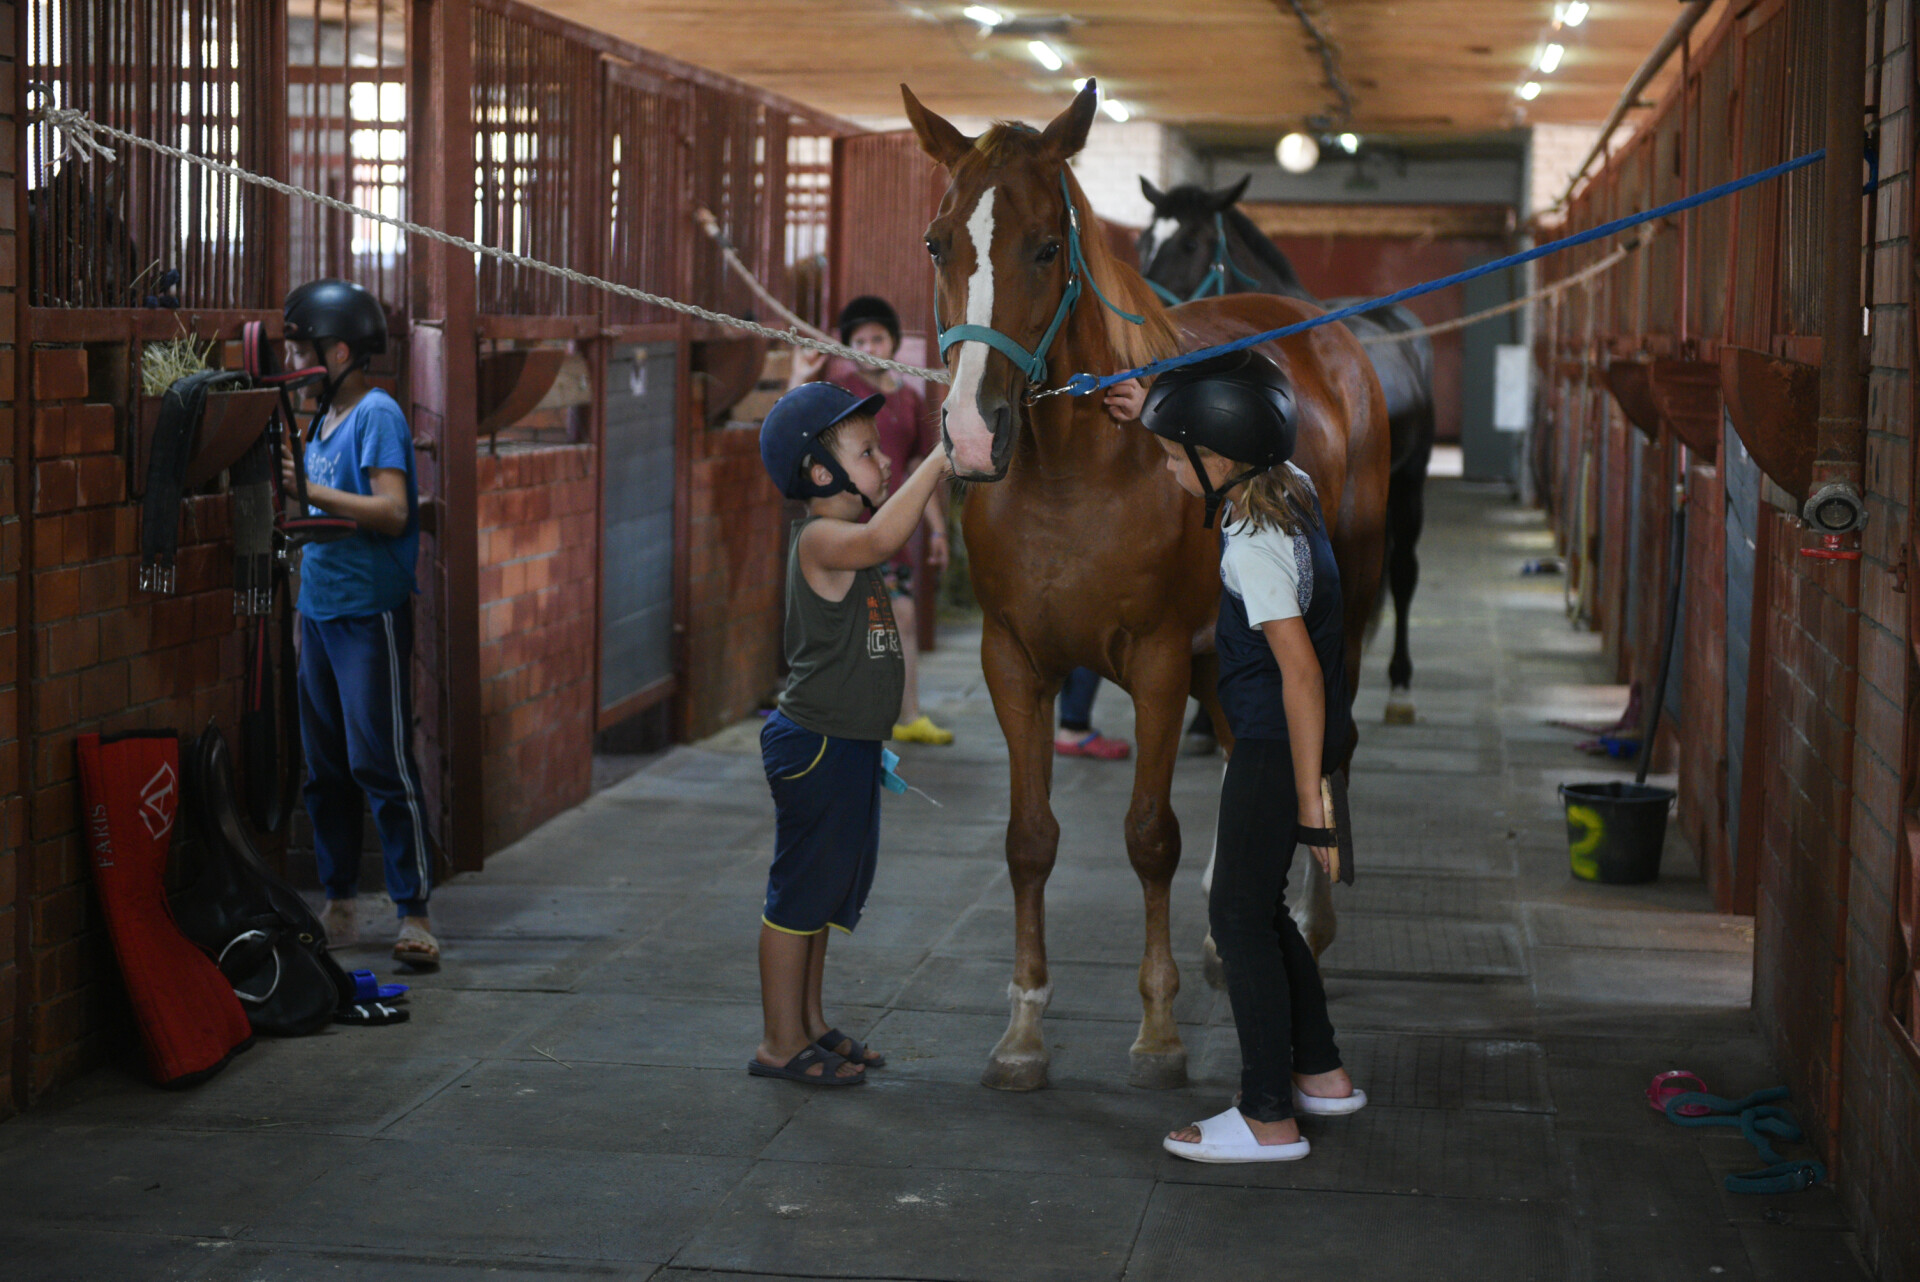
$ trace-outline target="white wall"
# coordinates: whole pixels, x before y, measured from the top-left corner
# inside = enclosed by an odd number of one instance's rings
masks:
[[[1528,156],[1529,176],[1526,205],[1523,216],[1541,213],[1554,203],[1565,191],[1569,177],[1591,151],[1599,135],[1599,126],[1538,124],[1531,128]]]
[[[1163,190],[1182,183],[1204,181],[1205,167],[1176,129],[1152,122],[1114,123],[1101,118],[1091,129],[1085,150],[1071,162],[1076,175],[1098,215],[1134,227],[1144,227],[1152,220],[1152,208],[1141,192],[1140,179],[1143,175]]]

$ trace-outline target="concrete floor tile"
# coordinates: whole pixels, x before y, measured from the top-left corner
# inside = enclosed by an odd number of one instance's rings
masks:
[[[889,1069],[876,1070],[866,1087],[830,1099],[822,1097],[801,1110],[761,1155],[769,1160],[807,1162],[832,1153],[835,1161],[865,1166],[1014,1172],[1151,1179],[1161,1164],[1160,1136],[1198,1106],[1190,1092],[1088,1091],[1061,1088],[1029,1093],[994,1092],[975,1084],[929,1082],[895,1078]]]
[[[1537,1001],[1544,1007],[1561,1004],[1583,1007],[1625,1005],[1672,1010],[1678,1008],[1747,1009],[1751,997],[1752,961],[1746,952],[1669,951],[1541,947],[1531,950],[1532,984]]]
[[[1354,978],[1473,981],[1522,978],[1525,973],[1519,932],[1512,925],[1440,918],[1348,914],[1341,919],[1336,937],[1319,960],[1324,975]]]
[[[1742,955],[1750,963],[1753,941],[1752,918],[1693,912],[1656,913],[1560,904],[1528,904],[1523,912],[1529,941],[1536,947],[1604,948],[1644,950],[1721,952]]]
[[[233,1238],[311,1188],[366,1145],[364,1140],[274,1131],[235,1133],[62,1123],[31,1118],[11,1123],[23,1133],[21,1140],[0,1152],[0,1188],[6,1189],[3,1226],[60,1225],[180,1237]]]
[[[216,1131],[316,1131],[339,1135],[372,1136],[463,1075],[478,1061],[468,1058],[330,1056],[318,1065],[308,1051],[307,1039],[261,1042],[215,1077],[187,1092],[161,1092],[142,1082],[100,1074],[46,1116],[59,1125],[106,1125]],[[336,1027],[338,1033],[356,1041],[389,1031],[385,1029]]]
[[[629,945],[629,936],[618,935],[608,938],[582,937],[516,937],[442,938],[442,967],[431,973],[407,973],[404,981],[422,992],[465,991],[569,992],[583,973]]]
[[[1441,917],[1504,921],[1512,917],[1513,882],[1506,878],[1415,873],[1387,868],[1369,868],[1365,876],[1357,876],[1353,885],[1339,887],[1335,893],[1335,909],[1344,916],[1359,914]]]
[[[1127,1274],[1128,1282],[1268,1282],[1281,1277],[1311,1279],[1357,1278],[1373,1282],[1433,1282],[1437,1279],[1499,1279],[1503,1282],[1563,1282],[1575,1276],[1573,1251],[1561,1223],[1565,1211],[1549,1203],[1482,1201],[1446,1197],[1370,1196],[1165,1183],[1156,1187]]]
[[[203,1282],[454,1282],[479,1276],[491,1282],[561,1282],[565,1279],[593,1279],[597,1282],[645,1282],[658,1274],[656,1265],[609,1264],[519,1259],[504,1256],[452,1255],[426,1258],[387,1250],[314,1250],[257,1247],[242,1243],[224,1252]]]
[[[923,1168],[891,1169],[763,1161],[672,1262],[682,1268],[758,1273],[802,1270],[817,1277],[897,1277],[957,1282],[1077,1282],[1122,1276],[1128,1249],[1153,1186],[1149,1180]]]
[[[369,1141],[334,1166],[327,1180],[308,1186],[250,1229],[246,1239],[256,1244],[389,1249],[400,1243],[420,1254],[498,1256],[666,1263],[746,1173],[748,1162],[724,1158],[484,1147],[425,1140]]]
[[[745,1055],[735,1065],[700,1069],[539,1060],[492,1063],[475,1070],[392,1126],[385,1134],[391,1140],[456,1143],[497,1148],[750,1157],[758,1154],[806,1104],[810,1088],[751,1077],[744,1069]]]
[[[762,1035],[762,1017],[756,994],[752,1001],[676,1000],[627,994],[601,993],[573,998],[548,1022],[530,1030],[517,1046],[502,1051],[503,1056],[518,1060],[542,1058],[541,1050],[564,1062],[613,1063],[713,1069],[747,1058]],[[832,1006],[837,1020],[849,1009]]]
[[[219,1258],[235,1249],[233,1242],[222,1238],[183,1238],[131,1232],[109,1232],[25,1224],[0,1223],[0,1256],[8,1282],[73,1282],[82,1278],[121,1278],[152,1282],[192,1282],[207,1277]]]
[[[1755,1282],[1868,1282],[1869,1275],[1860,1260],[1852,1233],[1763,1224],[1740,1224],[1739,1230],[1743,1246],[1752,1262]]]

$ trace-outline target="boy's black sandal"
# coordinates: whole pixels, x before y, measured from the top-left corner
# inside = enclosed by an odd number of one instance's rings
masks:
[[[747,1070],[751,1075],[788,1080],[811,1086],[836,1087],[855,1086],[865,1081],[864,1073],[843,1076],[838,1073],[840,1065],[849,1061],[844,1057],[816,1045],[809,1045],[781,1066],[766,1065],[756,1059],[748,1061]],[[806,1071],[817,1062],[823,1066],[818,1075]]]
[[[831,1029],[816,1040],[815,1045],[834,1054],[841,1054],[836,1048],[843,1042],[850,1043],[849,1051],[842,1057],[852,1062],[870,1069],[884,1067],[887,1062],[883,1054],[869,1060],[870,1048],[858,1040],[836,1029]]]

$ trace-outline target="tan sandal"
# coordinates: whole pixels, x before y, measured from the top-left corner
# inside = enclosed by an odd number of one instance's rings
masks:
[[[393,951],[394,960],[421,970],[437,969],[440,959],[440,950],[437,941],[427,928],[419,924],[416,918],[403,918]]]

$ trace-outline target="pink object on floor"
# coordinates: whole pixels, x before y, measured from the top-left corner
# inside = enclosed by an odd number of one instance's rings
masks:
[[[1127,758],[1132,750],[1128,742],[1107,737],[1094,730],[1074,743],[1056,739],[1054,745],[1057,756],[1085,757],[1103,760],[1118,760]]]
[[[1708,1093],[1707,1085],[1697,1075],[1685,1070],[1671,1070],[1654,1076],[1645,1093],[1649,1107],[1664,1114],[1666,1102],[1678,1095],[1696,1092]],[[1683,1116],[1696,1117],[1708,1115],[1711,1111],[1705,1104],[1686,1104],[1676,1110]],[[1679,1085],[1678,1082],[1690,1082],[1692,1085]]]

